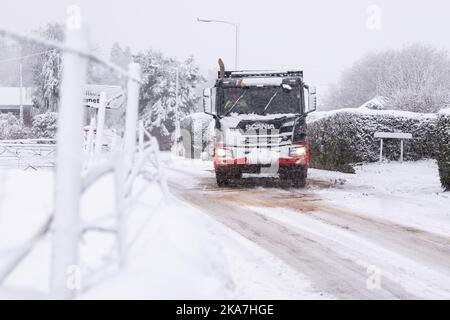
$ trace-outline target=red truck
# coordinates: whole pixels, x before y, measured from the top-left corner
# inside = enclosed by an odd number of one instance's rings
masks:
[[[316,109],[316,92],[314,87],[310,87],[303,82],[303,71],[225,71],[221,70],[214,87],[205,89],[203,94],[204,112],[214,117],[215,125],[213,159],[217,183],[220,186],[227,186],[231,180],[241,179],[244,173],[256,174],[265,173],[278,174],[281,180],[288,180],[296,187],[303,187],[305,183],[309,161],[309,153],[306,126],[306,115]]]

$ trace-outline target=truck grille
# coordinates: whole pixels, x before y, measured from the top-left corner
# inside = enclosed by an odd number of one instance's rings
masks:
[[[236,147],[259,148],[263,148],[276,147],[283,146],[291,144],[292,139],[292,133],[282,133],[280,134],[267,134],[247,135],[243,135],[243,140],[241,144]]]

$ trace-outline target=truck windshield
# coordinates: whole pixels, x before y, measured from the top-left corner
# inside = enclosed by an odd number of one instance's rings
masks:
[[[251,87],[239,88],[235,87],[223,89],[224,95],[223,114],[231,113],[246,114],[272,114],[295,113],[300,113],[300,91],[294,86],[291,91],[286,91],[277,86],[275,87]]]

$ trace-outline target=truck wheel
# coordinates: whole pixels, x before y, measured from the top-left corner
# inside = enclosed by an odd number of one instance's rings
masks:
[[[279,174],[281,180],[285,180],[290,182],[294,188],[302,188],[306,185],[307,169],[286,169],[288,168],[281,170]]]
[[[242,173],[239,171],[215,170],[216,178],[216,180],[219,187],[224,187],[229,185],[230,183],[230,179],[239,179],[242,177]]]
[[[228,179],[225,173],[217,171],[216,172],[216,181],[218,186],[220,187],[224,187],[228,185],[229,183]]]
[[[301,170],[299,171],[294,173],[291,179],[292,179],[292,183],[295,188],[301,188],[305,187],[306,183],[306,177],[307,175],[305,170]]]

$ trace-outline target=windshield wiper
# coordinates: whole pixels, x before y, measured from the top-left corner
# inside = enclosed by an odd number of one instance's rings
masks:
[[[233,104],[226,114],[224,115],[226,116],[230,114],[241,99],[243,98],[247,91],[245,90],[238,98]]]
[[[262,110],[262,114],[265,114],[266,110],[268,109],[271,104],[271,103],[277,95],[279,91],[279,88],[272,96],[266,105],[263,111]]]

